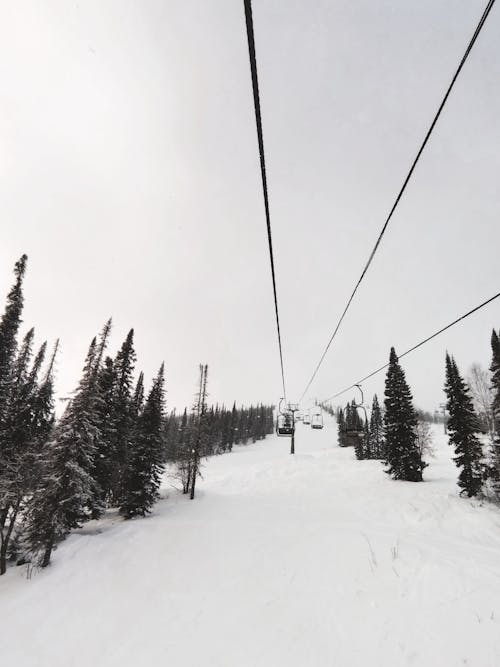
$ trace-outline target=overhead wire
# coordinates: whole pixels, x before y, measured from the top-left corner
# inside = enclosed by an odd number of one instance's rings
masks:
[[[253,23],[252,6],[251,0],[244,0],[245,15],[252,83],[255,114],[258,141],[263,192],[268,242],[270,260],[275,313],[280,360],[283,394],[286,402],[286,389],[281,332],[278,303],[275,266],[272,237],[268,191],[264,146],[260,100],[257,69],[255,44]]]
[[[317,374],[343,321],[360,286],[372,262],[393,215],[401,199],[412,176],[418,162],[424,150],[459,75],[475,43],[496,0],[489,0],[485,9],[470,41],[434,117],[421,145],[392,206],[365,265],[329,340],[316,366],[314,371],[305,388],[300,398],[299,402],[301,402],[309,389]]]
[[[474,308],[439,330],[427,337],[401,354],[397,355],[399,360],[401,359],[430,341],[487,305],[499,297],[500,297],[500,292],[495,295]],[[327,398],[323,402],[329,401],[345,393],[356,386],[361,384],[389,367],[389,363],[386,363],[351,385]]]

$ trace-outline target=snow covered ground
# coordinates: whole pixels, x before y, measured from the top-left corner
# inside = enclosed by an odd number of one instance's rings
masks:
[[[167,496],[148,519],[123,522],[115,516],[88,525],[56,550],[52,566],[27,581],[23,568],[12,568],[0,581],[0,641],[2,664],[20,667],[142,667],[156,664],[189,667],[366,667],[399,667],[405,665],[432,667],[498,667],[500,663],[500,510],[457,497],[456,472],[444,437],[436,426],[437,458],[431,461],[423,485],[390,481],[377,461],[355,462],[352,451],[336,447],[336,424],[329,420],[322,432],[298,424],[295,458],[288,455],[289,439],[273,437],[208,461],[196,501],[190,501],[166,485]]]

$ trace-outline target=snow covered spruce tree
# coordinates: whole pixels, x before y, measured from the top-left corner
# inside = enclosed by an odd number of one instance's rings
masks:
[[[32,328],[26,335],[13,367],[11,387],[3,422],[4,438],[4,451],[2,475],[0,481],[0,497],[3,510],[0,532],[0,574],[5,573],[7,560],[12,539],[17,540],[20,526],[18,519],[23,515],[28,499],[36,480],[35,465],[37,432],[34,418],[39,387],[37,383],[37,378],[45,356],[46,344],[42,345],[31,367],[32,348],[34,332]]]
[[[4,313],[0,321],[0,428],[6,408],[11,384],[11,376],[17,348],[17,337],[20,325],[24,301],[22,287],[27,261],[27,256],[23,255],[15,265],[14,272],[16,280],[7,297],[7,302]],[[1,439],[0,441],[0,457],[1,455]]]
[[[124,480],[127,474],[128,457],[129,451],[132,446],[132,437],[137,417],[133,404],[133,379],[136,360],[136,354],[134,348],[134,330],[131,329],[117,354],[113,365],[115,377],[113,422],[114,426],[114,434],[111,454],[113,463],[112,468],[111,492],[113,504],[121,505]]]
[[[116,376],[112,358],[107,355],[102,366],[99,370],[97,380],[96,425],[99,431],[99,436],[96,441],[94,468],[94,477],[98,484],[101,491],[101,500],[104,505],[109,501],[111,490],[111,483],[113,467],[113,451],[116,433],[115,410],[115,393]]]
[[[500,330],[498,334],[493,328],[491,339],[492,359],[490,370],[492,374],[491,381],[493,396],[492,406],[493,420],[493,438],[490,475],[497,496],[500,500]]]
[[[386,462],[388,466],[387,472],[396,480],[401,480],[418,482],[422,480],[422,472],[426,466],[421,457],[416,440],[417,416],[413,405],[411,392],[406,380],[404,372],[400,365],[394,348],[391,348],[389,365],[385,385],[385,398],[384,431],[386,446]]]
[[[0,483],[9,481],[4,479],[7,467],[8,445],[9,437],[5,422],[12,388],[13,372],[17,349],[17,337],[22,320],[21,319],[24,301],[22,289],[22,285],[26,269],[27,256],[23,255],[14,267],[15,282],[8,294],[6,306],[0,322]],[[8,506],[0,497],[0,529],[4,527]]]
[[[363,445],[363,454],[362,458],[367,459],[372,459],[373,457],[372,447],[371,440],[370,421],[366,418],[363,425],[364,430]]]
[[[343,447],[347,446],[346,437],[346,421],[344,415],[344,410],[341,408],[339,408],[337,414],[338,442],[339,446]]]
[[[150,512],[152,507],[158,499],[161,475],[164,470],[162,432],[165,408],[164,387],[164,365],[162,364],[153,384],[137,423],[137,428],[131,440],[121,494],[120,513],[127,519],[138,515],[143,516]]]
[[[76,391],[45,448],[40,485],[33,497],[27,519],[25,540],[34,562],[44,568],[49,564],[53,548],[67,536],[72,529],[80,527],[87,520],[98,517],[104,510],[101,490],[95,478],[95,462],[100,434],[98,426],[98,412],[99,398],[97,383],[99,371],[112,322],[108,320],[101,334],[99,344],[93,338],[86,358],[82,378]]]
[[[378,459],[385,459],[385,446],[383,430],[383,422],[381,410],[376,393],[373,398],[370,420],[370,440],[371,458]]]
[[[446,374],[445,391],[447,398],[446,408],[449,414],[448,425],[449,443],[454,446],[455,454],[454,461],[461,470],[459,475],[458,486],[462,489],[461,494],[466,494],[470,497],[477,495],[481,490],[483,478],[482,463],[482,446],[476,435],[479,428],[478,420],[474,411],[472,399],[468,388],[460,374],[454,358],[446,353]]]

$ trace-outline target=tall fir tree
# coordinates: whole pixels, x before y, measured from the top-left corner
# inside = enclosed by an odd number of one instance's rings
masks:
[[[410,389],[408,385],[394,348],[391,348],[389,364],[385,385],[385,398],[384,431],[386,446],[386,461],[388,466],[387,473],[391,475],[393,479],[417,482],[422,481],[422,473],[426,465],[421,458],[416,439],[417,418]]]
[[[481,490],[483,478],[482,461],[482,449],[481,444],[476,434],[479,429],[478,419],[474,411],[472,399],[468,388],[460,374],[454,358],[446,353],[446,374],[445,391],[447,398],[446,408],[449,415],[447,428],[449,436],[449,443],[454,447],[455,455],[454,460],[460,471],[457,485],[462,489],[461,493],[470,497],[478,495]]]
[[[112,472],[112,495],[114,504],[120,504],[123,491],[124,480],[127,474],[126,469],[128,464],[129,452],[132,445],[132,440],[136,417],[133,404],[133,381],[136,358],[134,347],[134,330],[131,329],[116,356],[114,363],[115,382],[114,395],[114,413],[112,418],[114,425],[114,440],[112,450],[113,467]]]
[[[33,401],[33,440],[36,457],[36,470],[38,471],[41,459],[43,459],[44,449],[54,425],[55,421],[54,388],[54,381],[55,363],[59,347],[59,340],[57,340],[54,346],[50,360],[41,382],[36,390],[36,394]]]
[[[339,407],[337,414],[338,441],[339,446],[344,447],[347,445],[346,438],[346,422],[343,409]]]
[[[370,421],[366,416],[363,426],[364,430],[363,447],[363,458],[370,459],[374,458],[373,453],[373,449],[371,440]]]
[[[8,409],[11,397],[14,367],[17,349],[17,338],[20,326],[22,322],[21,318],[24,302],[22,287],[26,268],[27,256],[23,255],[16,263],[14,268],[15,282],[8,294],[6,306],[0,321],[0,486],[4,488],[9,487],[9,477],[5,475],[9,467],[8,453],[10,436],[8,427],[6,423]],[[7,516],[9,504],[7,500],[1,497],[5,494],[0,491],[0,530],[3,530]]]
[[[492,374],[491,379],[491,383],[493,394],[492,408],[493,418],[493,438],[490,468],[490,474],[496,494],[500,499],[500,330],[498,334],[493,328],[491,339],[492,359],[490,370]]]
[[[6,446],[2,474],[0,481],[0,503],[3,508],[0,529],[0,574],[5,573],[7,560],[12,541],[18,528],[18,518],[24,511],[36,478],[34,442],[35,437],[34,418],[35,404],[38,391],[37,379],[45,354],[46,346],[45,342],[40,348],[31,367],[32,347],[35,330],[31,329],[25,336],[13,368],[11,389],[4,421],[4,431]]]
[[[95,449],[94,476],[101,490],[101,500],[104,505],[109,499],[112,488],[112,475],[114,467],[114,450],[116,438],[115,399],[115,393],[116,375],[112,358],[108,356],[105,359],[102,367],[98,373],[96,386],[98,398],[96,406],[97,426],[99,433]]]
[[[141,371],[139,374],[134,390],[131,409],[134,422],[136,422],[143,409],[144,405],[144,373]]]
[[[162,430],[164,418],[165,403],[164,394],[164,368],[163,363],[156,377],[139,418],[137,432],[133,446],[129,452],[129,459],[125,475],[122,500],[120,507],[120,513],[126,518],[131,518],[138,515],[143,516],[150,512],[153,505],[158,500],[161,475],[164,469],[162,446]]]
[[[385,447],[383,431],[383,423],[382,414],[376,393],[373,398],[370,420],[370,438],[372,458],[379,459],[385,459]]]
[[[35,562],[43,568],[49,564],[53,548],[67,536],[72,529],[79,527],[90,518],[98,516],[104,509],[101,490],[95,478],[95,464],[97,444],[100,436],[99,432],[97,381],[101,362],[110,328],[110,321],[104,327],[98,345],[94,337],[88,351],[80,383],[45,448],[44,459],[40,485],[33,497],[26,526],[26,542]]]
[[[14,362],[17,348],[17,336],[22,321],[21,318],[24,301],[22,286],[27,264],[27,256],[23,255],[16,263],[14,268],[15,282],[8,295],[5,310],[0,321],[0,457],[2,448],[1,433],[1,427],[9,396]]]

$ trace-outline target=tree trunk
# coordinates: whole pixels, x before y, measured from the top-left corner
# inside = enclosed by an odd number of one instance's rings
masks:
[[[0,551],[0,576],[6,573],[7,565],[7,560],[8,548],[19,510],[21,502],[21,498],[18,498],[15,505],[12,508],[10,516],[6,515],[4,519],[4,526],[9,518],[6,533],[4,534],[2,528],[0,531],[2,533]]]
[[[41,561],[40,566],[43,568],[47,567],[50,563],[51,554],[53,549],[54,543],[53,535],[50,535]]]

